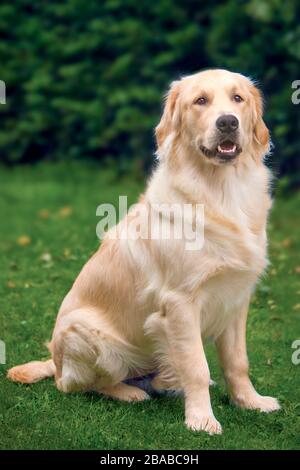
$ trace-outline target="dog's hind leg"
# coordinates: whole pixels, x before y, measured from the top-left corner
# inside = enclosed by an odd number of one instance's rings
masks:
[[[131,401],[140,401],[149,397],[143,390],[136,387],[120,383],[127,378],[131,369],[137,368],[137,360],[133,350],[127,342],[119,337],[105,321],[102,317],[101,312],[95,309],[88,308],[74,311],[67,315],[57,331],[52,342],[53,356],[56,366],[56,384],[58,389],[64,392],[87,391],[96,391],[100,393],[120,400]]]

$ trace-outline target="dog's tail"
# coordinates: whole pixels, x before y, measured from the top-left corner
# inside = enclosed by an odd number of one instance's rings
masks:
[[[52,359],[44,361],[33,361],[22,365],[16,366],[8,370],[7,377],[11,380],[15,382],[26,383],[34,383],[44,379],[55,375],[56,370],[55,365]]]

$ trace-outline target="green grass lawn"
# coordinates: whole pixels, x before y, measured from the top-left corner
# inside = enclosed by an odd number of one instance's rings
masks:
[[[0,168],[0,338],[6,342],[7,365],[0,365],[0,448],[5,449],[279,449],[300,449],[300,366],[291,364],[292,342],[300,336],[300,297],[299,220],[300,194],[280,199],[275,203],[270,222],[270,250],[271,264],[267,274],[261,282],[253,299],[248,325],[248,347],[253,381],[260,392],[278,397],[282,405],[282,411],[271,414],[240,410],[230,405],[212,345],[208,345],[207,350],[212,376],[218,383],[211,391],[214,413],[223,426],[223,435],[211,437],[203,433],[193,433],[184,427],[183,403],[180,398],[159,397],[144,403],[128,404],[111,401],[95,394],[80,394],[64,395],[57,390],[52,379],[28,386],[11,383],[6,378],[6,368],[29,360],[49,357],[43,343],[49,338],[60,303],[84,263],[98,246],[95,230],[97,222],[96,207],[103,202],[117,203],[119,194],[127,194],[132,204],[143,187],[145,182],[128,177],[117,179],[112,171],[89,163],[44,165],[32,167],[18,167],[12,170]]]

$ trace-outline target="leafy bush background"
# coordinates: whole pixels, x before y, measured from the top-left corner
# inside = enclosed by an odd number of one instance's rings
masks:
[[[203,1],[160,0],[156,2],[145,0],[92,0],[44,1],[2,0],[0,7],[0,78],[5,81],[7,88],[7,104],[0,106],[1,119],[0,134],[0,159],[8,163],[29,162],[44,158],[57,159],[92,157],[99,159],[109,157],[118,159],[118,166],[136,161],[143,165],[151,160],[154,148],[153,129],[159,118],[162,96],[170,81],[181,75],[209,67],[224,67],[247,74],[258,79],[265,93],[267,105],[266,116],[276,147],[274,158],[279,162],[281,173],[289,175],[290,183],[296,183],[300,173],[300,107],[291,103],[291,82],[299,78],[300,41],[299,0]]]

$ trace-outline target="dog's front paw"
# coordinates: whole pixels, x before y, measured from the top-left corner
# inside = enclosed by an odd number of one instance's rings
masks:
[[[258,410],[262,412],[268,413],[279,410],[281,407],[277,399],[272,397],[264,396],[258,394],[249,397],[241,395],[239,395],[233,398],[233,403],[242,408],[249,409]]]
[[[209,435],[220,434],[222,433],[222,428],[220,423],[216,419],[213,415],[192,414],[186,417],[185,423],[188,429],[195,431],[206,431]]]

